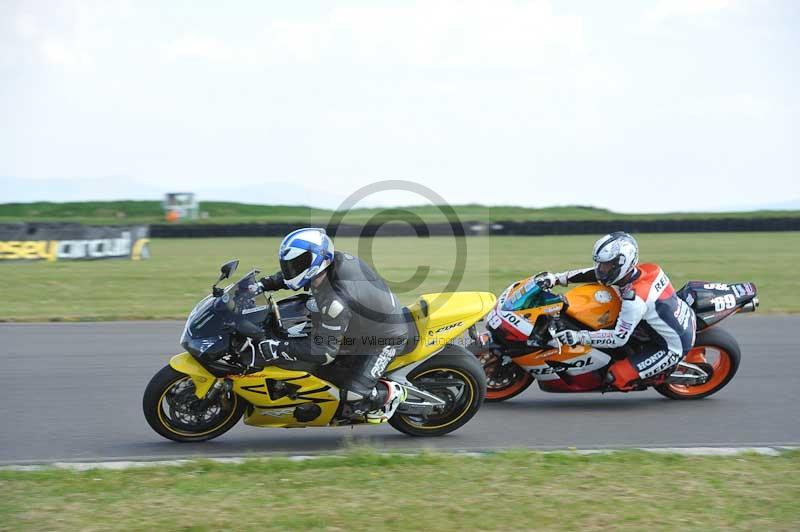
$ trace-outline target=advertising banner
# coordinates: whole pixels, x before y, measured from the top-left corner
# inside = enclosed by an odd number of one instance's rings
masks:
[[[89,226],[74,224],[19,223],[19,224],[0,224],[0,263],[14,261],[48,261],[118,259],[142,260],[149,257],[149,226]]]

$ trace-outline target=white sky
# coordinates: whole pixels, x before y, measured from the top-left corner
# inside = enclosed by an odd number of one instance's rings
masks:
[[[624,212],[715,209],[786,205],[800,198],[799,129],[800,2],[759,0],[593,1],[315,1],[238,1],[0,0],[0,201],[153,198],[168,190],[184,189],[241,201],[333,205],[359,187],[380,179],[407,179],[428,185],[451,203],[516,204],[530,206],[589,204]],[[398,193],[369,200],[379,204],[421,203],[422,199]]]

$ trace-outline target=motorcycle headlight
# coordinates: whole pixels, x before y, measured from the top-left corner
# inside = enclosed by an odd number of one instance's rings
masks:
[[[223,336],[210,336],[212,337],[194,338],[187,338],[182,342],[182,346],[192,355],[198,357],[214,357],[218,358],[224,354],[228,346]]]

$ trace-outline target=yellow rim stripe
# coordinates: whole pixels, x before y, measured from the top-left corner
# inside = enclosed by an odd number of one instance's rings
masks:
[[[218,429],[229,421],[236,411],[238,406],[238,397],[234,393],[234,407],[228,417],[221,423],[215,427],[207,431],[200,433],[190,433],[179,431],[174,429],[167,423],[163,417],[163,411],[161,406],[167,393],[171,390],[173,386],[183,379],[191,378],[187,376],[182,376],[177,379],[168,385],[162,394],[157,405],[157,412],[159,420],[164,428],[177,435],[192,437],[201,436],[211,433]]]
[[[433,372],[444,371],[452,372],[461,375],[466,383],[468,384],[470,396],[467,404],[467,408],[462,411],[461,414],[454,419],[444,424],[433,426],[428,426],[419,424],[412,421],[406,416],[402,416],[408,423],[425,430],[433,430],[451,425],[463,417],[470,408],[475,394],[471,379],[461,371],[449,368],[436,368],[425,371],[414,378],[422,377],[422,376]]]

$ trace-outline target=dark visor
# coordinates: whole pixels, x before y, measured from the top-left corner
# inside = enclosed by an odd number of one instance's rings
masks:
[[[595,272],[598,281],[605,284],[609,282],[613,282],[619,274],[621,270],[621,266],[619,263],[619,257],[618,257],[610,261],[604,262],[597,262],[595,265]]]
[[[618,265],[618,261],[616,260],[605,262],[600,262],[596,264],[596,272],[606,275],[614,270]]]
[[[291,259],[280,259],[280,265],[284,278],[288,280],[293,279],[305,271],[311,266],[312,258],[312,253],[306,251]]]

